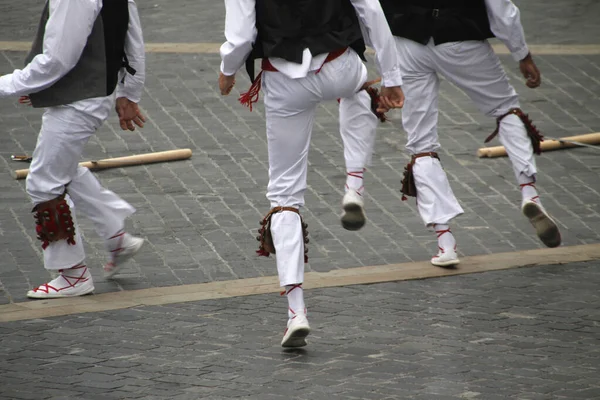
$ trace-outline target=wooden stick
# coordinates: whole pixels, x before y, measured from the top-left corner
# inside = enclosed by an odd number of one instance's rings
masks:
[[[136,155],[114,158],[107,159],[96,161],[90,161],[82,162],[78,165],[94,170],[98,170],[112,168],[161,162],[180,160],[191,158],[192,153],[191,149],[178,149],[174,150]],[[14,171],[14,176],[17,180],[26,178],[28,174],[29,169],[23,169]]]
[[[566,148],[579,147],[573,143],[562,142],[558,140],[545,140],[540,143],[542,152],[557,150]],[[506,156],[507,154],[505,148],[501,145],[496,147],[487,147],[478,149],[477,155],[481,158],[485,157],[492,158]],[[596,144],[600,144],[600,133],[591,133],[582,135],[560,138],[563,140],[568,141],[570,140],[592,145]]]

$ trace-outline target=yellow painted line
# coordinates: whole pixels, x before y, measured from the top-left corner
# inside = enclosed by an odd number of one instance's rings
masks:
[[[221,43],[146,43],[146,51],[150,53],[191,53],[218,54]],[[600,55],[600,44],[572,45],[540,44],[538,45],[529,45],[531,52],[535,55]],[[31,47],[31,42],[13,41],[0,41],[0,51],[29,51]],[[494,50],[499,54],[509,54],[508,48],[501,44],[493,44]],[[371,49],[368,53],[373,53]]]
[[[127,291],[63,299],[30,301],[0,306],[0,322],[6,322],[122,309],[141,306],[159,305],[264,294],[275,293],[280,291],[277,276],[254,278]],[[419,262],[340,269],[324,273],[312,272],[305,274],[304,289],[312,289],[443,277],[541,265],[551,265],[600,260],[600,244],[561,247],[554,249],[541,249],[465,257],[457,269],[443,269],[434,267],[428,262]]]
[[[152,53],[195,53],[218,54],[221,43],[146,43],[146,51]]]
[[[0,51],[29,51],[31,48],[31,42],[26,42],[6,41],[0,41]]]

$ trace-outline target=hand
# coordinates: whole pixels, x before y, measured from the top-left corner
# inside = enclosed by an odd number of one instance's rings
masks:
[[[125,97],[119,97],[116,101],[116,111],[119,117],[119,122],[122,130],[127,130],[134,131],[135,129],[134,123],[141,128],[144,126],[145,118],[141,113],[137,104],[137,103],[131,101]]]
[[[20,104],[27,105],[31,106],[32,104],[30,99],[29,96],[21,96],[18,101]]]
[[[530,88],[538,88],[541,84],[541,74],[532,58],[531,54],[528,54],[524,59],[520,61],[519,66],[522,74],[526,80],[526,85]]]
[[[222,95],[229,95],[235,84],[235,74],[230,76],[227,76],[222,73],[220,73],[218,83],[219,81],[219,88]]]
[[[402,90],[400,86],[393,87],[382,87],[380,93],[379,104],[377,110],[377,112],[385,113],[391,109],[403,107],[405,98]]]

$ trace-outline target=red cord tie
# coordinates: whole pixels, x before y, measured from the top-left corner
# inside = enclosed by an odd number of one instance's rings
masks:
[[[243,105],[249,107],[251,112],[253,108],[253,104],[258,102],[259,98],[259,93],[261,89],[262,83],[262,76],[263,70],[258,75],[248,91],[242,94],[241,95],[238,100]]]

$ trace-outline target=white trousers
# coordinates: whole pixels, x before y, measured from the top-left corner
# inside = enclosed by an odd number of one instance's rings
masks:
[[[308,155],[316,108],[321,101],[340,99],[340,131],[344,146],[346,168],[363,169],[370,161],[375,140],[375,130],[378,120],[370,110],[370,96],[364,91],[359,91],[367,79],[367,69],[353,50],[349,50],[343,55],[328,63],[318,72],[309,72],[308,77],[292,79],[279,72],[263,72],[263,85],[269,160],[269,182],[267,190],[267,197],[272,207],[285,206],[300,208],[304,205],[304,194],[307,187],[307,175]],[[278,272],[281,286],[303,283],[304,277],[304,246],[300,218],[296,213],[286,211],[272,215],[271,231],[275,247]]]
[[[410,40],[396,37],[396,44],[400,57],[404,91],[406,98],[402,114],[404,130],[408,133],[407,151],[412,154],[436,151],[440,148],[437,129],[438,121],[439,74],[464,91],[484,114],[491,117],[500,117],[511,109],[519,107],[518,95],[510,84],[498,58],[487,41],[475,41],[455,42],[434,46],[433,41],[425,46]],[[440,162],[426,158],[419,158],[413,167],[417,194],[417,207],[425,225],[446,224],[453,218],[463,212],[449,185],[448,180]],[[507,150],[516,178],[522,173],[532,177],[537,172],[531,143],[523,123],[516,115],[509,115],[501,121],[498,138]]]
[[[78,166],[85,144],[104,121],[69,107],[56,107],[47,109],[42,118],[42,125],[26,182],[27,191],[34,205],[53,199],[63,194],[67,188],[67,201],[70,207],[75,227],[75,245],[71,245],[63,240],[51,243],[44,251],[44,265],[46,269],[53,270],[69,268],[84,262],[85,254],[80,231],[75,219],[75,208],[93,221],[95,229],[99,236],[106,240],[124,228],[124,220],[135,212],[134,208],[111,191],[102,187],[94,175],[86,168]]]

